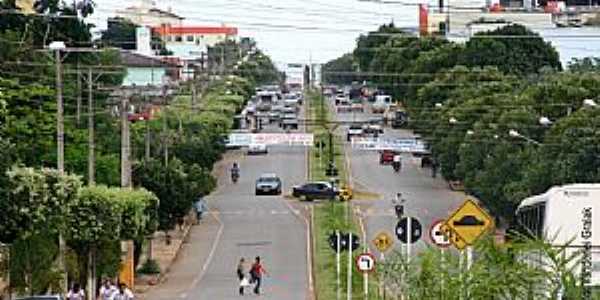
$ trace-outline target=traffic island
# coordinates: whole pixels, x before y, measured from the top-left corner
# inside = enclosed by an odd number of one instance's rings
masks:
[[[346,299],[348,288],[348,267],[349,251],[340,252],[340,270],[338,287],[336,253],[330,242],[331,236],[337,231],[359,237],[358,241],[360,245],[352,254],[351,261],[352,275],[351,279],[352,295],[364,299],[363,293],[363,276],[359,273],[354,265],[357,257],[362,253],[364,242],[361,237],[358,221],[354,214],[350,199],[357,196],[356,191],[349,189],[351,196],[345,201],[340,201],[341,197],[332,201],[324,201],[314,205],[312,211],[313,267],[316,299],[336,299],[339,290],[340,296]],[[311,148],[308,154],[309,181],[332,181],[332,177],[336,178],[338,188],[345,186],[350,183],[343,140],[332,132],[322,125],[328,123],[329,117],[328,105],[318,93],[309,93],[307,98],[310,102],[308,112],[309,119],[316,120],[317,125],[309,127],[309,131],[315,134],[315,147]],[[372,292],[367,299],[376,299],[376,276],[371,276],[369,285]],[[332,176],[331,160],[338,176]]]

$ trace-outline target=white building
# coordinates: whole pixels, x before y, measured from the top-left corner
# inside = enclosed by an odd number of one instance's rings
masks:
[[[180,26],[184,18],[177,15],[169,11],[165,11],[157,8],[154,1],[150,0],[141,0],[139,5],[128,7],[122,10],[116,10],[116,16],[129,20],[138,25],[152,27],[159,26],[167,24],[168,25]]]

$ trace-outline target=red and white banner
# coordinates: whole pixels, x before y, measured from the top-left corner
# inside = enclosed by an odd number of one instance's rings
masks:
[[[300,146],[314,146],[314,134],[296,133],[288,133],[290,134],[282,133],[281,134],[275,133],[260,133],[258,134],[230,134],[230,144],[236,146],[248,146],[252,144],[277,145]]]

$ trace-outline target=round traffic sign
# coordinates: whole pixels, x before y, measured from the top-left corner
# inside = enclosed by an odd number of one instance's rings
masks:
[[[422,227],[420,223],[416,218],[410,217],[404,217],[397,223],[396,230],[396,235],[399,240],[404,243],[408,242],[410,236],[410,244],[417,242],[421,238],[422,234]],[[410,234],[408,233],[409,229],[409,218],[410,220]]]
[[[434,222],[430,228],[429,231],[429,236],[432,243],[441,248],[446,248],[450,246],[451,242],[449,238],[444,234],[441,228],[445,221],[441,220],[437,220],[439,221]]]
[[[363,253],[358,256],[357,257],[355,263],[357,268],[359,272],[364,273],[369,273],[373,271],[374,271],[376,263],[375,257],[370,253]]]

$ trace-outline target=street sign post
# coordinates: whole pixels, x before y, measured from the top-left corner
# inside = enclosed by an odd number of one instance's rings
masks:
[[[355,263],[357,268],[359,272],[364,273],[370,273],[374,271],[375,269],[376,261],[374,256],[370,253],[363,253],[358,256],[357,257]]]
[[[372,242],[375,247],[379,250],[379,252],[383,253],[387,251],[393,246],[394,242],[392,237],[388,232],[384,231],[383,231],[378,234]]]
[[[443,226],[444,222],[443,220],[439,220],[435,222],[434,222],[430,228],[429,232],[429,236],[432,243],[437,246],[441,248],[446,248],[452,245],[451,241],[450,240],[446,234],[442,231],[441,227]]]
[[[399,240],[403,243],[409,243],[411,244],[417,242],[421,238],[422,234],[422,227],[420,223],[416,218],[408,217],[404,217],[397,223],[396,230],[396,235]]]
[[[484,209],[479,206],[471,199],[466,199],[464,203],[451,215],[441,227],[442,231],[447,234],[453,244],[459,249],[463,249],[467,246],[470,246],[486,232],[492,229],[494,223],[492,218]]]

